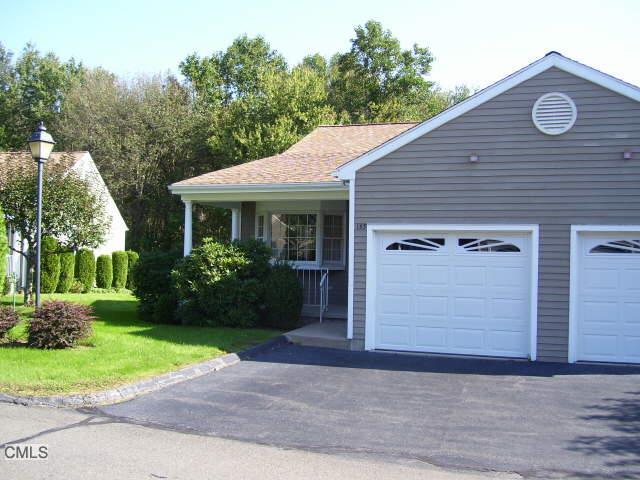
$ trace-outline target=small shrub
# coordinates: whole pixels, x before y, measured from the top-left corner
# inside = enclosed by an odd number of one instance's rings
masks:
[[[76,294],[85,293],[85,287],[83,283],[76,279],[74,279],[74,280],[68,292],[68,293],[72,293]]]
[[[70,290],[74,282],[75,256],[72,251],[67,251],[60,253],[60,273],[56,291],[58,293],[68,293]]]
[[[141,254],[133,269],[133,293],[140,300],[139,311],[141,318],[147,321],[158,323],[171,323],[176,321],[174,314],[177,304],[177,298],[171,282],[171,272],[177,262],[181,257],[181,252],[177,251],[167,251],[145,252]]]
[[[93,251],[86,249],[80,249],[76,256],[76,262],[75,277],[82,283],[83,287],[82,292],[89,292],[95,283],[96,268],[95,257]]]
[[[111,288],[112,283],[113,279],[113,268],[112,259],[111,255],[106,254],[98,256],[96,263],[96,286],[101,289],[106,289]]]
[[[291,329],[299,326],[300,322],[303,303],[303,291],[295,271],[289,265],[283,264],[279,264],[272,267],[270,274],[267,276],[264,287],[265,291],[264,302],[265,313],[264,318],[265,325],[272,328],[283,329]]]
[[[134,286],[133,271],[135,266],[139,258],[139,254],[137,252],[130,250],[126,251],[128,258],[128,266],[127,279],[126,288],[130,290],[134,290]]]
[[[11,308],[2,306],[0,304],[0,339],[4,338],[9,330],[16,326],[19,322],[20,318],[17,312],[13,311]]]
[[[73,347],[78,341],[89,336],[92,332],[91,323],[94,319],[92,307],[84,305],[61,301],[51,301],[45,303],[35,311],[28,327],[28,346],[44,349],[57,349]]]
[[[61,261],[59,251],[59,245],[55,238],[49,237],[43,237],[42,242],[41,279],[41,292],[47,294],[55,292],[59,281],[61,269]]]
[[[124,251],[113,251],[112,254],[113,276],[112,287],[116,289],[121,289],[126,286],[128,269],[128,254]]]

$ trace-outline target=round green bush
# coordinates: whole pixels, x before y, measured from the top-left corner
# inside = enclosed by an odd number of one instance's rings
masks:
[[[128,268],[126,288],[130,290],[134,290],[134,286],[133,271],[135,266],[139,259],[139,255],[137,252],[130,250],[126,251],[128,258]]]
[[[59,252],[59,244],[53,237],[44,237],[42,241],[41,278],[41,292],[47,294],[55,292],[59,281],[61,268],[61,262]]]
[[[241,327],[252,327],[258,322],[263,293],[263,280],[269,270],[270,251],[261,241],[222,243],[209,239],[204,239],[202,245],[194,249],[190,255],[179,262],[172,273],[179,302],[177,316],[184,323],[203,325]]]
[[[6,256],[9,252],[8,248],[7,229],[6,230],[4,215],[0,207],[0,292],[4,292],[4,290],[7,272],[6,271],[7,263],[5,260]]]
[[[82,249],[77,252],[76,259],[75,277],[83,286],[83,292],[89,292],[95,283],[96,268],[95,259],[93,251],[86,249]]]
[[[264,298],[264,306],[265,310],[264,321],[266,326],[283,330],[292,329],[300,325],[302,307],[303,305],[303,291],[294,269],[285,264],[279,264],[273,266],[270,273],[267,277],[264,286],[265,293]]]
[[[68,293],[74,282],[75,254],[71,251],[67,251],[60,254],[60,274],[58,284],[56,290],[57,293]]]
[[[41,307],[36,309],[28,327],[28,346],[43,349],[56,349],[73,347],[78,341],[90,335],[92,331],[91,323],[94,319],[92,307],[84,305],[61,301],[52,301],[44,303]]]
[[[111,255],[106,254],[98,256],[96,263],[96,286],[99,288],[106,289],[111,288],[113,280],[113,268],[112,259]]]
[[[113,288],[120,289],[126,286],[128,270],[128,254],[124,251],[113,251],[112,254],[113,276],[113,280],[112,284]]]

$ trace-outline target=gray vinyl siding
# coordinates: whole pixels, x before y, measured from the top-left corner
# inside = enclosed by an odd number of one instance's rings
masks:
[[[640,158],[623,160],[623,151],[629,148],[640,149],[640,104],[585,80],[554,68],[527,81],[360,170],[356,175],[356,224],[384,223],[517,224],[540,224],[538,319],[538,359],[545,361],[566,361],[568,352],[570,224],[640,224]],[[531,108],[539,96],[552,91],[564,92],[573,99],[578,109],[577,122],[568,133],[554,137],[541,134],[531,122]],[[363,348],[365,323],[366,229],[357,228],[355,234],[354,347]],[[479,162],[472,164],[467,160],[472,152],[479,154]]]
[[[241,240],[244,240],[254,238],[255,234],[255,222],[256,202],[241,202],[241,215],[240,236]]]

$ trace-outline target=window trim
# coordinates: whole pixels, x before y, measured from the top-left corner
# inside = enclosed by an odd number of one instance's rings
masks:
[[[256,212],[255,219],[255,223],[254,238],[261,241],[266,242],[266,233],[267,229],[266,224],[266,214],[261,212],[260,213]],[[262,232],[262,236],[258,236],[259,226],[259,218],[262,217],[263,219]]]

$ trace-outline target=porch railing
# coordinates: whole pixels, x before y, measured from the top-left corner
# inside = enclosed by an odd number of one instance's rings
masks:
[[[328,305],[328,297],[329,291],[328,286],[329,280],[328,269],[309,268],[299,267],[295,269],[303,291],[303,304],[307,306],[318,306],[322,316],[326,310]]]
[[[329,294],[328,285],[329,279],[328,270],[325,270],[322,274],[319,287],[320,293],[319,318],[319,322],[322,323],[324,314],[327,310],[328,306],[328,292]]]

